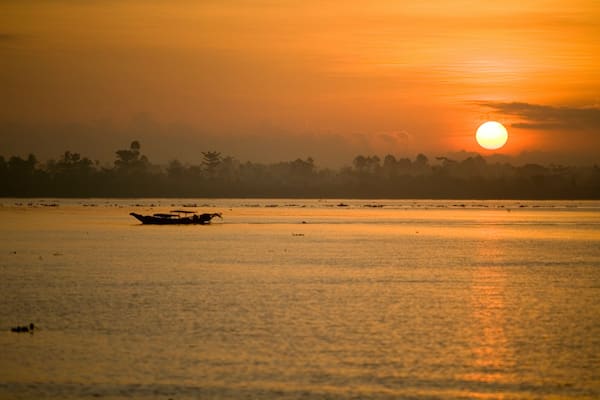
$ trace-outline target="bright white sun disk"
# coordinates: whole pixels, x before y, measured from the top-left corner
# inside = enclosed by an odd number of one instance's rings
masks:
[[[482,124],[477,130],[476,135],[476,139],[479,145],[484,148],[490,150],[495,150],[500,148],[504,146],[508,138],[508,134],[506,129],[501,123],[494,121],[489,121]]]

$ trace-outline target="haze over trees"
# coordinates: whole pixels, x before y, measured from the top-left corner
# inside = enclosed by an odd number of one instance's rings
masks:
[[[300,159],[269,164],[240,161],[215,151],[202,152],[203,159],[200,165],[189,165],[173,159],[167,166],[154,165],[141,151],[141,144],[134,140],[127,149],[116,150],[113,166],[104,166],[78,153],[67,151],[56,160],[41,162],[32,154],[25,158],[13,156],[7,159],[0,155],[0,196],[7,197],[296,197],[319,198],[385,198],[562,199],[600,199],[600,169],[597,165],[586,167],[529,164],[521,166],[500,163],[490,164],[480,156],[472,156],[460,161],[440,156],[433,161],[423,154],[418,154],[414,160],[387,155],[382,159],[376,155],[357,155],[349,166],[336,170],[319,168],[312,158]]]

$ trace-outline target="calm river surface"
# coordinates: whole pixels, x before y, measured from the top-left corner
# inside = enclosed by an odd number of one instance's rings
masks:
[[[342,208],[336,200],[243,199],[46,200],[0,199],[0,399],[83,399],[87,398],[182,399],[385,399],[488,398],[493,399],[600,398],[600,202],[439,201],[345,200]],[[209,226],[141,226],[128,212],[155,213],[195,205],[194,210],[223,212],[224,219]],[[35,322],[35,334],[10,332],[10,327]]]

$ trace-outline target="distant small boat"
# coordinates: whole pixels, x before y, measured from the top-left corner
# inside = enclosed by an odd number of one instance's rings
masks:
[[[216,217],[222,218],[222,213],[207,213],[197,214],[196,212],[184,210],[174,210],[169,213],[158,213],[151,215],[142,215],[137,213],[131,212],[130,215],[139,220],[142,224],[163,225],[181,225],[198,224],[203,225],[210,224],[212,219]]]

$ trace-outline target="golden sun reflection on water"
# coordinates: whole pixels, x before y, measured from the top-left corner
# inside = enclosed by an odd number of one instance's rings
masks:
[[[471,302],[473,326],[472,350],[472,360],[469,366],[469,372],[460,377],[466,381],[490,384],[504,384],[513,383],[514,379],[506,372],[513,370],[515,362],[514,351],[508,338],[505,329],[507,318],[506,300],[507,272],[502,268],[491,267],[487,265],[482,265],[474,269],[472,277],[471,294]],[[504,256],[502,248],[493,241],[496,232],[494,228],[486,228],[482,236],[488,238],[482,241],[477,249],[477,257],[486,260],[498,260]],[[473,398],[487,398],[489,394],[477,392],[469,392],[466,397]],[[495,398],[504,398],[505,396],[500,393],[495,393]]]

